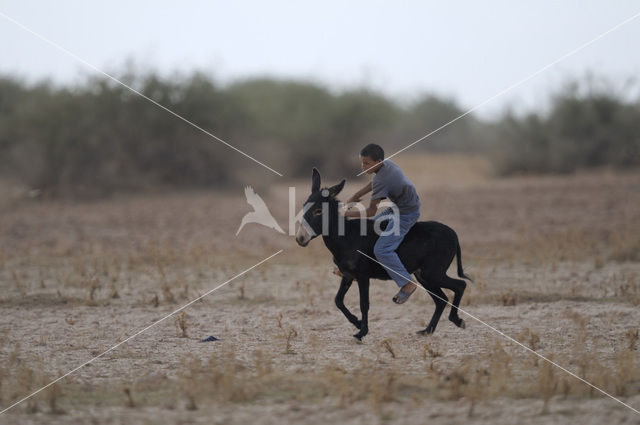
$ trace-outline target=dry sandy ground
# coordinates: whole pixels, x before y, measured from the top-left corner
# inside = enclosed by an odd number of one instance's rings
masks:
[[[0,424],[27,423],[437,423],[640,423],[640,415],[554,367],[465,314],[466,330],[447,321],[447,309],[434,336],[415,335],[429,320],[434,304],[425,292],[417,294],[403,307],[393,305],[394,283],[374,281],[371,292],[370,333],[361,344],[351,338],[355,330],[332,304],[339,280],[331,274],[331,256],[319,239],[306,248],[298,248],[292,238],[252,224],[235,236],[241,218],[249,209],[239,187],[236,193],[193,193],[132,197],[82,203],[29,201],[16,196],[2,206],[0,266],[0,362],[0,404],[3,408],[145,328],[275,252],[283,252],[184,309],[182,330],[176,313],[34,397],[0,415]],[[397,160],[417,184],[423,204],[422,217],[446,222],[460,234],[465,270],[474,277],[463,299],[462,309],[640,410],[640,382],[637,333],[640,321],[640,234],[640,173],[599,171],[580,175],[491,179],[485,162],[476,158],[411,156]],[[296,185],[298,205],[306,198],[310,182],[297,181],[258,190],[286,231],[288,186]],[[347,305],[357,314],[358,299],[355,287],[347,296]],[[344,198],[367,180],[349,182]],[[199,339],[214,334],[220,341],[200,344]]]

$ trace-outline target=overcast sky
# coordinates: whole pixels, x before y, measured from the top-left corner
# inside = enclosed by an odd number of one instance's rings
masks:
[[[466,2],[436,1],[422,2],[326,1],[312,3],[269,1],[59,1],[0,1],[0,11],[100,68],[109,71],[121,69],[128,58],[140,65],[165,73],[196,70],[205,71],[221,82],[259,75],[300,78],[326,84],[337,90],[363,85],[386,93],[398,99],[410,100],[427,91],[454,98],[466,109],[474,106],[640,12],[640,1],[470,1]],[[550,91],[571,77],[584,77],[588,71],[606,77],[618,85],[640,73],[640,17],[477,111],[482,115],[492,115],[510,104],[520,109],[542,107]],[[0,16],[0,73],[17,75],[29,81],[50,77],[57,82],[70,83],[95,72]]]

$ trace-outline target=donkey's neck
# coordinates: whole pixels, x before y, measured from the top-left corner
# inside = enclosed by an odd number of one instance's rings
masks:
[[[328,212],[328,228],[325,233],[323,228],[323,240],[328,249],[336,256],[338,252],[343,244],[341,232],[340,220],[343,220],[338,211],[338,202],[330,202]]]
[[[340,258],[344,254],[348,252],[352,252],[358,249],[360,245],[357,241],[364,236],[361,235],[361,229],[362,221],[367,219],[359,219],[347,220],[343,217],[337,217],[337,210],[335,220],[330,220],[329,230],[328,234],[323,235],[323,240],[326,246],[336,258]],[[339,220],[344,220],[343,232],[341,232],[338,223]],[[368,226],[365,220],[364,225],[365,231],[369,231]]]

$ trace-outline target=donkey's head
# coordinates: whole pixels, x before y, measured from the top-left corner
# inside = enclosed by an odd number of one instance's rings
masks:
[[[300,226],[296,234],[296,240],[299,245],[304,247],[315,237],[329,231],[329,227],[331,224],[330,215],[333,213],[337,214],[338,201],[334,198],[343,188],[345,184],[344,178],[338,185],[327,188],[321,188],[321,176],[317,169],[313,167],[312,178],[312,185],[311,194],[305,202],[303,209],[303,215]]]

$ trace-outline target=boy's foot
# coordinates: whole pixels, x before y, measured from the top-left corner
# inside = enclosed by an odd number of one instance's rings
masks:
[[[415,291],[417,287],[413,282],[409,282],[404,285],[396,295],[392,299],[394,303],[398,304],[402,304],[406,302],[409,298]]]
[[[334,267],[333,271],[333,275],[334,274],[338,276],[343,277],[343,275],[337,267]]]

